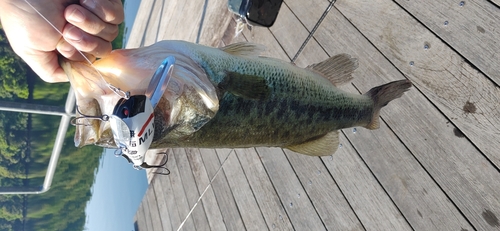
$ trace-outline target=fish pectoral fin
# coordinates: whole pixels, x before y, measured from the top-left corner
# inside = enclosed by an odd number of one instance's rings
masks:
[[[284,147],[295,152],[307,155],[314,156],[326,156],[334,154],[338,148],[339,144],[339,132],[337,131],[327,133],[327,134],[318,138],[313,140],[307,141],[303,143],[286,147]]]
[[[262,45],[251,43],[243,42],[239,42],[241,43],[236,43],[228,45],[219,49],[223,51],[230,54],[238,56],[259,56],[264,50],[265,52],[265,47]]]
[[[258,76],[251,75],[247,75],[234,72],[227,72],[226,76],[222,82],[218,85],[221,89],[231,93],[237,96],[249,99],[264,99],[268,97],[271,90],[267,83],[266,79]]]
[[[347,54],[340,54],[329,58],[322,62],[310,65],[307,68],[312,70],[319,74],[330,81],[333,85],[338,86],[345,84],[349,82],[353,79],[352,74],[354,70],[358,67],[358,63],[357,59],[353,58]]]

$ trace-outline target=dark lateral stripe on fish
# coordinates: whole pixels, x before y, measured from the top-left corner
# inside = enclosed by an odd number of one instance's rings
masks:
[[[368,122],[373,112],[371,108],[367,107],[351,107],[348,105],[339,106],[333,105],[327,106],[307,105],[297,100],[291,99],[286,101],[277,99],[266,101],[265,105],[262,102],[254,100],[246,100],[240,97],[226,96],[221,102],[219,110],[224,116],[239,115],[247,118],[254,117],[253,119],[262,119],[277,120],[282,122],[299,121],[307,123],[319,122],[324,123],[333,123],[337,121],[342,121],[347,119],[350,121],[358,121],[363,120]],[[256,114],[248,113],[250,108],[255,108]],[[270,115],[274,113],[274,117]]]

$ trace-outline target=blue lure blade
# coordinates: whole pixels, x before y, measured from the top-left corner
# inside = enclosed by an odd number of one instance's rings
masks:
[[[155,108],[164,92],[167,88],[172,74],[175,62],[175,58],[173,56],[169,56],[165,58],[154,74],[147,89],[145,94],[150,100],[153,108]]]

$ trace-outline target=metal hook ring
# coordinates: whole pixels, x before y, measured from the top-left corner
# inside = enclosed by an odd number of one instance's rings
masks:
[[[143,170],[143,168],[142,167],[137,165],[133,165],[133,168],[137,170]]]
[[[114,152],[115,157],[118,157],[123,155],[123,151],[120,149],[116,149]]]
[[[111,90],[120,97],[128,100],[130,97],[130,92],[128,91],[124,91],[119,88],[116,87],[109,83],[107,83],[108,88]]]

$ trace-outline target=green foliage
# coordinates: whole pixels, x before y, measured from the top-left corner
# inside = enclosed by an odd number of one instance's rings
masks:
[[[26,230],[83,230],[85,223],[85,207],[91,196],[91,190],[94,180],[94,173],[97,168],[103,148],[95,147],[75,148],[73,141],[74,127],[69,127],[58,163],[51,189],[47,193],[28,196],[28,204]],[[56,116],[32,115],[33,125],[41,125],[33,127],[32,134],[39,134],[31,143],[32,155],[33,161],[29,163],[29,184],[33,186],[43,184],[48,164],[55,139],[60,118]],[[8,197],[0,196],[0,227],[10,224],[14,225],[22,220],[22,202],[19,195]],[[20,185],[24,176],[23,171],[14,172],[3,164],[0,167],[0,185],[3,187],[15,185]],[[21,167],[22,163],[11,164],[11,165]],[[10,230],[7,228],[1,228],[0,230]]]
[[[70,86],[69,82],[63,83],[49,83],[45,82],[36,76],[33,80],[35,87],[33,94],[33,103],[44,105],[59,106],[64,106],[67,96],[67,90]],[[64,89],[63,91],[60,89]]]
[[[112,41],[112,48],[115,49],[120,49],[125,48],[122,46],[124,46],[123,42],[124,38],[124,31],[125,27],[124,23],[123,23],[119,25],[119,33],[117,37]]]
[[[19,164],[24,155],[26,148],[26,130],[27,114],[8,112],[0,112],[0,183],[5,186],[12,186],[20,183],[18,179],[23,178],[24,168],[23,166]],[[1,214],[6,214],[6,216],[10,214],[2,210],[0,215],[0,217],[4,217]]]
[[[28,96],[26,76],[27,64],[14,53],[9,44],[4,31],[1,27],[0,30],[0,98],[19,98],[26,99]]]
[[[50,190],[46,193],[39,195],[29,195],[28,219],[26,226],[26,230],[83,230],[85,222],[85,207],[91,195],[90,189],[93,184],[94,178],[94,172],[97,167],[103,149],[95,147],[88,147],[80,149],[75,148],[72,141],[75,128],[71,127],[67,134],[64,147],[59,160],[55,176]],[[31,206],[32,204],[38,206]]]
[[[0,206],[0,217],[8,221],[14,221],[20,219],[22,219],[22,212],[20,207],[15,204],[9,203],[5,203]]]
[[[119,31],[118,35],[112,42],[112,49],[120,49],[124,48],[124,43],[123,45],[125,32],[125,27],[124,23],[121,23],[119,26]],[[125,3],[125,0],[122,0],[122,5],[126,4]]]

